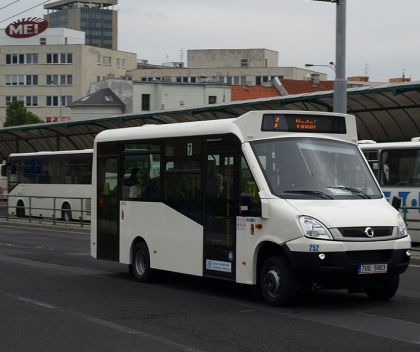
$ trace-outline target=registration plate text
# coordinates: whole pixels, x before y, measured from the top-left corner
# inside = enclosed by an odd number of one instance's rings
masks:
[[[383,273],[387,273],[387,264],[360,264],[362,265],[358,265],[358,273],[361,274],[370,274]]]

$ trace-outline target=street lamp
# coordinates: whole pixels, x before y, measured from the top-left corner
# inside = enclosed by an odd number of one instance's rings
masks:
[[[329,62],[329,64],[305,64],[305,67],[327,67],[333,70],[335,75],[336,71],[336,70],[334,62]]]
[[[346,0],[312,0],[315,1],[319,1],[336,3],[336,61],[335,59],[336,64],[334,68],[335,72],[334,89],[333,110],[336,112],[343,113],[347,113],[347,85],[345,65],[346,51]]]

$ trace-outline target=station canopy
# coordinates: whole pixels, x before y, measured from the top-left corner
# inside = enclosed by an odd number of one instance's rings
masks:
[[[25,152],[67,150],[92,148],[95,135],[104,130],[125,127],[139,126],[147,124],[163,124],[215,119],[234,118],[252,110],[298,110],[331,112],[333,108],[333,91],[310,93],[236,102],[234,103],[209,105],[204,107],[154,112],[127,114],[116,116],[78,121],[50,123],[4,128],[0,129],[0,156],[3,161],[10,153]],[[348,113],[356,116],[359,140],[374,140],[378,142],[399,141],[407,141],[414,137],[420,136],[420,81],[395,84],[390,84],[360,88],[353,88],[348,90]]]

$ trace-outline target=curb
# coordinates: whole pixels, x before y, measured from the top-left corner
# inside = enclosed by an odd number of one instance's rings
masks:
[[[6,221],[2,220],[1,222],[0,220],[0,225],[10,226],[13,227],[21,227],[38,229],[59,230],[65,231],[68,232],[76,232],[82,234],[90,234],[90,225],[82,228],[83,227],[79,227],[64,225],[60,225],[46,224],[31,222],[24,222]]]

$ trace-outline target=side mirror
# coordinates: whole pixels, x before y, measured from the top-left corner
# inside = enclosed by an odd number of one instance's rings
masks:
[[[401,198],[399,198],[395,196],[392,198],[392,202],[391,205],[397,210],[399,210],[401,206]]]

